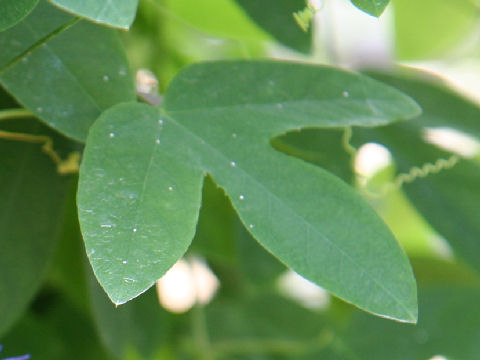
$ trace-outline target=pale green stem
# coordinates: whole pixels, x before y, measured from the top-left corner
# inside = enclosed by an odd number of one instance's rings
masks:
[[[30,111],[26,109],[22,109],[20,108],[18,109],[10,109],[0,110],[0,121],[5,120],[23,118],[28,118],[36,116]]]
[[[196,305],[192,310],[192,326],[193,338],[197,355],[199,360],[212,360],[214,359],[208,333],[205,316],[204,309],[201,305]]]

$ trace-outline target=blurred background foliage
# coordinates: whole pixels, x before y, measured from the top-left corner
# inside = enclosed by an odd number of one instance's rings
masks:
[[[329,296],[319,288],[294,277],[293,288],[286,267],[264,250],[246,231],[222,191],[208,178],[204,186],[203,202],[196,236],[186,258],[188,271],[193,272],[195,260],[207,265],[219,285],[213,299],[194,296],[193,302],[178,315],[159,305],[154,288],[134,301],[115,309],[94,279],[85,255],[76,219],[74,196],[74,175],[60,185],[54,171],[41,170],[39,159],[29,158],[28,170],[35,182],[19,185],[48,197],[49,191],[64,189],[57,205],[41,198],[27,204],[18,202],[10,210],[23,214],[20,220],[40,232],[48,219],[64,219],[41,250],[46,262],[29,270],[44,272],[43,283],[29,281],[23,294],[1,294],[3,301],[22,302],[28,292],[37,294],[21,317],[9,319],[7,313],[0,316],[10,327],[0,334],[5,356],[29,352],[33,359],[252,359],[362,359],[434,359],[475,360],[480,358],[480,284],[478,255],[480,251],[480,208],[478,139],[480,134],[480,111],[477,104],[480,95],[479,6],[475,0],[394,0],[379,20],[360,12],[345,0],[325,0],[319,3],[314,25],[304,33],[295,22],[291,13],[305,8],[304,0],[245,0],[141,0],[132,30],[120,34],[133,70],[149,69],[158,80],[158,92],[163,93],[174,75],[189,63],[214,59],[270,57],[374,69],[371,75],[408,93],[424,108],[423,116],[408,123],[377,129],[354,129],[350,139],[343,129],[309,130],[287,134],[271,141],[274,148],[325,168],[358,189],[386,221],[411,258],[419,286],[419,325],[413,326],[376,318]],[[401,186],[394,186],[398,173],[454,156],[455,166],[442,167]],[[1,156],[16,161],[33,145],[21,143],[2,143]],[[448,128],[462,135],[452,147],[431,135],[431,130]],[[37,254],[26,253],[22,259],[12,259],[8,266],[11,276],[18,276],[14,266]],[[0,94],[0,108],[11,108],[15,102],[4,93]],[[428,70],[397,70],[398,63]],[[2,129],[16,129],[17,124],[2,123]],[[37,121],[21,123],[35,131]],[[428,71],[442,72],[445,81]],[[464,98],[452,92],[461,88]],[[461,152],[467,142],[471,152]]]

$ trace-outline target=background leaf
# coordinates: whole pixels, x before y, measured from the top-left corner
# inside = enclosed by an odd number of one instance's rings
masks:
[[[16,356],[28,353],[32,359],[38,359],[61,360],[66,359],[79,360],[83,359],[102,360],[111,360],[112,358],[104,349],[97,335],[88,313],[83,312],[71,304],[69,300],[64,298],[61,293],[51,288],[44,288],[31,307],[14,327],[1,339],[4,349],[1,356]]]
[[[407,259],[384,224],[352,189],[327,172],[274,151],[269,145],[270,138],[289,130],[310,126],[325,127],[357,124],[370,125],[380,124],[417,114],[419,109],[411,100],[394,90],[360,75],[322,67],[275,62],[218,62],[193,66],[182,72],[171,85],[166,96],[166,114],[145,105],[127,104],[115,107],[103,114],[91,130],[81,171],[79,197],[80,221],[91,263],[100,282],[114,302],[122,303],[144,291],[183,254],[192,239],[197,218],[202,178],[207,171],[227,193],[246,227],[269,251],[302,275],[320,284],[336,295],[374,313],[406,321],[416,321],[415,283]],[[350,214],[349,223],[345,224],[345,211]],[[110,159],[123,159],[114,164]],[[114,249],[109,243],[116,241]]]
[[[257,0],[235,0],[255,22],[269,33],[281,43],[293,49],[307,53],[311,51],[312,33],[310,28],[307,32],[302,30],[293,17],[293,13],[303,10],[307,3],[303,0],[278,1],[274,0],[255,1]]]
[[[42,46],[33,46],[57,29],[72,19],[52,6],[42,2],[25,20],[13,28],[0,34],[0,84],[23,105],[52,127],[77,140],[85,140],[89,127],[103,110],[117,103],[134,100],[135,96],[132,78],[121,46],[115,34],[111,31],[92,24],[84,23],[77,24],[45,42]],[[85,38],[95,39],[95,42],[84,42]],[[90,59],[96,59],[93,66]]]
[[[264,290],[273,286],[275,281],[282,272],[287,268],[270,254],[255,241],[239,220],[228,198],[222,189],[218,188],[210,177],[207,177],[204,184],[202,196],[202,204],[195,236],[188,253],[199,254],[205,257],[219,279],[221,283],[221,292],[227,294],[240,294],[253,285],[257,285]]]
[[[373,77],[394,87],[408,94],[420,104],[423,110],[422,115],[415,119],[416,126],[431,127],[445,127],[452,128],[470,135],[475,136],[480,139],[480,109],[478,105],[462,96],[451,89],[448,83],[428,72],[406,67],[401,67],[390,73],[368,73]]]
[[[318,314],[303,308],[277,295],[270,294],[248,298],[239,298],[242,300],[225,299],[211,303],[205,310],[207,329],[213,352],[218,359],[278,359],[282,358],[295,359],[317,352],[328,344],[332,338],[326,319]]]
[[[67,11],[79,16],[84,17],[95,22],[108,25],[119,28],[128,29],[134,20],[138,3],[138,0],[88,0],[79,2],[75,0],[49,0],[55,5]]]
[[[477,283],[463,281],[465,275],[472,278],[461,269],[454,277],[450,275],[455,272],[455,265],[437,260],[437,265],[431,260],[423,261],[417,258],[415,270],[419,279],[423,279],[423,271],[429,272],[429,267],[434,266],[435,272],[436,284],[419,282],[419,306],[420,316],[419,323],[415,326],[400,324],[365,316],[359,312],[355,313],[343,339],[345,347],[359,360],[398,359],[424,360],[441,354],[449,359],[476,360],[480,353],[480,348],[478,344],[478,332],[480,328],[480,317],[477,311],[467,311],[474,308],[480,299],[480,290],[477,277]],[[448,278],[442,277],[445,272]]]
[[[480,166],[477,161],[462,159],[452,167],[436,173],[430,173],[427,177],[415,179],[412,183],[403,185],[404,190],[411,201],[425,218],[451,245],[456,253],[471,264],[475,268],[480,272],[480,263],[476,255],[480,250],[480,245],[478,241],[480,234],[480,225],[477,217],[480,212],[480,197],[476,191],[480,177]],[[440,159],[448,160],[454,154],[438,149],[433,145],[425,143],[421,135],[421,130],[415,127],[402,126],[401,124],[380,130],[375,139],[387,146],[391,151],[399,173],[407,173],[413,166],[420,167],[427,163],[433,164]],[[408,143],[408,147],[403,146]]]
[[[356,139],[363,138],[362,142],[375,141],[383,144],[391,151],[399,173],[408,173],[412,167],[421,167],[428,163],[433,164],[440,160],[447,161],[453,154],[426,142],[422,126],[453,128],[480,137],[479,119],[480,115],[479,107],[455,94],[440,84],[434,82],[429,78],[422,78],[423,73],[416,73],[417,77],[412,77],[412,73],[400,74],[380,75],[378,76],[405,91],[417,100],[424,110],[421,116],[411,123],[396,124],[380,129],[369,130],[359,129],[354,131]],[[480,166],[476,160],[458,157],[459,161],[455,166],[430,174],[423,178],[418,178],[403,187],[409,199],[422,215],[450,244],[455,252],[479,271],[479,263],[476,255],[480,250],[478,241],[480,230],[477,217],[480,210],[480,198],[477,194],[477,185],[480,178]]]
[[[3,31],[13,26],[20,21],[32,11],[37,4],[39,0],[3,0],[0,4],[0,31]]]
[[[304,129],[297,132],[290,132],[282,136],[272,140],[272,146],[285,153],[302,159],[309,162],[320,166],[336,175],[349,184],[353,184],[354,180],[354,175],[352,167],[352,156],[347,151],[343,142],[344,134],[344,129]]]
[[[57,175],[54,162],[43,152],[39,144],[31,144],[23,142],[0,139],[0,152],[2,156],[0,163],[0,198],[2,199],[0,215],[0,270],[2,274],[0,285],[0,292],[5,295],[0,297],[0,334],[5,332],[22,313],[40,286],[55,249],[65,209],[65,197],[71,189],[71,178]],[[45,127],[32,120],[1,122],[1,129],[5,131],[20,132],[53,136]]]
[[[352,3],[357,7],[367,13],[376,17],[378,17],[382,14],[386,7],[388,5],[390,0],[351,0]]]
[[[392,0],[394,6],[396,38],[396,47],[398,57],[402,59],[418,59],[436,56],[451,49],[467,36],[469,30],[473,28],[478,17],[478,8],[476,8],[475,2],[470,0],[458,0],[454,1],[444,0],[425,0],[421,1],[411,0]]]
[[[112,354],[121,359],[132,353],[138,354],[143,359],[154,359],[156,354],[163,348],[163,352],[167,346],[167,338],[170,322],[170,317],[160,306],[156,294],[154,290],[150,291],[143,296],[119,308],[115,308],[106,296],[92,275],[90,285],[94,317],[100,336]]]

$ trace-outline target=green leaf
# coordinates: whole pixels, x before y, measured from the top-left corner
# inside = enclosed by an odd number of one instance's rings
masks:
[[[406,67],[402,67],[391,73],[374,73],[368,74],[381,81],[385,82],[406,93],[416,100],[421,106],[423,110],[421,116],[415,119],[415,125],[427,127],[449,127],[474,136],[480,139],[480,109],[478,105],[450,89],[448,84],[441,78],[436,76],[429,72]]]
[[[207,177],[204,184],[202,196],[202,205],[198,221],[195,237],[188,252],[199,254],[205,257],[219,279],[222,285],[220,290],[227,296],[240,293],[244,290],[243,286],[247,281],[249,285],[256,284],[265,289],[268,285],[272,285],[281,273],[285,270],[285,266],[273,257],[254,240],[251,235],[242,225],[223,190],[216,187],[211,178]]]
[[[140,298],[133,301],[119,308],[115,308],[106,296],[92,275],[90,284],[93,315],[101,338],[110,352],[118,358],[123,359],[128,352],[134,352],[142,355],[142,359],[154,359],[153,355],[161,348],[166,346],[169,327],[169,316],[160,306],[155,292],[153,289]]]
[[[281,358],[292,359],[318,351],[327,345],[333,337],[328,326],[326,319],[317,313],[308,310],[278,295],[269,294],[250,298],[244,298],[240,301],[231,298],[213,302],[206,307],[205,315],[212,353],[220,360],[227,359],[276,359]]]
[[[414,167],[422,167],[428,163],[433,164],[437,163],[438,173],[430,171],[428,176],[416,179],[403,187],[410,200],[425,218],[451,245],[456,253],[479,271],[480,263],[477,256],[480,252],[480,226],[476,215],[480,212],[480,197],[477,190],[480,177],[480,166],[478,161],[462,159],[452,167],[439,167],[438,162],[445,163],[453,154],[439,149],[433,145],[429,144],[423,139],[422,126],[435,127],[450,127],[480,137],[480,108],[441,85],[430,80],[425,81],[422,73],[417,73],[418,77],[412,77],[412,73],[408,72],[406,77],[403,73],[374,75],[388,82],[411,95],[422,105],[423,113],[412,123],[397,124],[385,128],[371,131],[355,130],[355,137],[363,137],[363,142],[370,141],[380,142],[390,149],[400,173],[407,173]]]
[[[363,11],[373,16],[378,17],[381,15],[389,3],[390,0],[351,0],[352,3],[357,7]]]
[[[401,360],[422,360],[429,359],[436,355],[442,355],[449,359],[476,360],[480,355],[480,349],[478,345],[478,333],[480,329],[480,317],[478,312],[469,310],[476,308],[480,299],[480,289],[478,285],[454,284],[462,281],[463,272],[459,272],[454,280],[440,284],[424,286],[419,282],[419,310],[422,316],[416,326],[400,324],[365,316],[359,312],[355,314],[345,335],[340,335],[344,343],[344,348],[350,349],[351,358],[362,360],[378,360],[382,359]],[[442,269],[452,267],[452,265],[444,262],[442,266],[435,266],[436,278],[443,278]],[[423,266],[424,270],[428,268]]]
[[[63,9],[75,15],[83,17],[95,22],[108,25],[119,28],[128,29],[134,21],[138,3],[138,0],[85,0],[81,1],[71,0],[49,0],[50,2]]]
[[[468,36],[468,32],[474,29],[478,16],[478,9],[475,1],[467,0],[458,0],[454,1],[446,0],[393,0],[395,18],[396,46],[398,57],[402,59],[412,59],[432,58],[456,46]]]
[[[239,5],[233,0],[226,0],[222,1],[214,0],[202,0],[202,2],[192,2],[188,0],[168,0],[166,3],[169,10],[201,31],[220,37],[238,39],[246,38],[263,40],[268,39],[268,35],[261,30],[245,13]],[[223,15],[212,17],[211,15],[217,13]]]
[[[311,48],[312,36],[311,30],[303,31],[294,20],[293,13],[303,9],[306,4],[304,0],[293,0],[287,1],[267,0],[262,1],[252,0],[235,0],[256,23],[264,29],[280,42],[285,45],[301,52],[309,52]]]
[[[406,257],[387,228],[370,207],[345,183],[323,170],[275,151],[268,143],[273,136],[304,127],[319,127],[381,124],[418,114],[419,110],[416,104],[399,92],[363,76],[326,67],[267,61],[211,62],[190,67],[178,75],[167,92],[164,110],[134,103],[118,105],[105,112],[90,130],[81,170],[78,200],[80,221],[88,253],[97,278],[115,304],[126,302],[151,286],[187,249],[195,231],[203,177],[207,172],[226,191],[245,226],[260,243],[283,262],[305,277],[319,284],[338,296],[372,313],[409,322],[416,321],[416,300],[415,281]]]
[[[305,129],[298,132],[290,132],[280,137],[273,139],[272,144],[275,148],[289,155],[295,156],[309,162],[320,166],[336,175],[349,184],[353,184],[354,179],[354,175],[352,167],[352,155],[348,153],[344,143],[343,144],[345,133],[343,129]]]
[[[135,96],[133,84],[126,59],[118,39],[113,31],[88,23],[79,23],[52,37],[54,31],[60,29],[71,21],[71,17],[43,2],[24,21],[7,31],[0,34],[0,84],[24,106],[30,110],[39,118],[66,135],[81,141],[85,140],[89,127],[103,110],[117,103],[134,100]],[[89,43],[84,39],[95,39]]]
[[[47,359],[51,360],[70,359],[111,360],[113,359],[107,354],[98,337],[96,330],[88,312],[83,312],[71,304],[69,300],[64,298],[61,293],[51,288],[44,288],[30,308],[15,326],[1,339],[4,349],[1,356],[12,356],[12,359],[22,359],[13,356],[29,353],[32,359]]]
[[[410,200],[425,218],[451,245],[455,252],[480,272],[480,264],[478,257],[480,250],[480,224],[477,217],[480,212],[480,195],[478,191],[478,185],[480,177],[480,165],[477,161],[462,159],[452,166],[440,167],[439,162],[447,164],[453,154],[439,149],[423,140],[420,129],[409,126],[403,126],[399,124],[380,130],[376,138],[390,149],[400,173],[408,173],[412,167],[421,167],[428,163],[440,170],[438,172],[430,171],[428,176],[416,179],[410,183],[403,186]],[[409,146],[405,147],[406,142]]]
[[[0,31],[3,31],[13,26],[20,21],[32,11],[37,4],[39,0],[3,0],[0,4]]]
[[[0,293],[5,295],[0,297],[0,334],[10,327],[24,310],[40,286],[56,246],[65,207],[65,196],[69,191],[71,183],[70,178],[57,175],[54,162],[41,150],[41,145],[9,140],[0,139],[0,152],[2,156],[0,163],[0,197],[2,201],[0,207],[0,271],[2,275],[0,283]],[[34,121],[22,120],[22,123],[2,122],[2,130],[35,134],[46,134],[46,128]]]

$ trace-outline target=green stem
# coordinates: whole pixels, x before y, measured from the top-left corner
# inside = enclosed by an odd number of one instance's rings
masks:
[[[214,359],[210,342],[207,329],[205,315],[203,307],[200,305],[196,305],[192,310],[192,326],[193,338],[197,355],[199,360],[212,360]]]
[[[26,109],[7,109],[3,110],[0,110],[0,121],[4,120],[21,118],[25,118],[34,117],[35,115],[30,111]]]
[[[0,75],[6,72],[18,62],[27,55],[42,45],[61,33],[74,25],[79,22],[82,18],[76,17],[60,26],[56,29],[47,35],[37,41],[27,49],[15,57],[2,68],[0,70]]]

